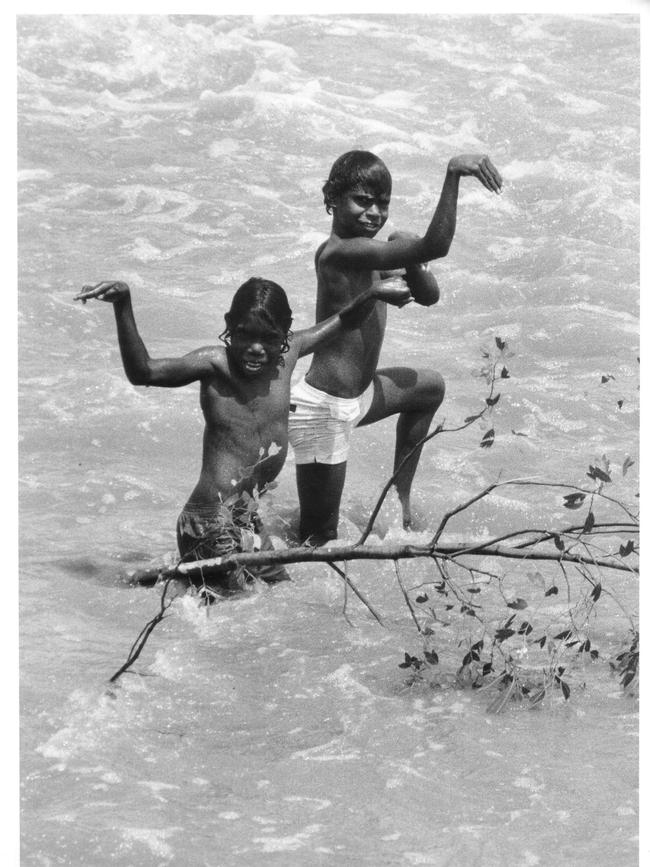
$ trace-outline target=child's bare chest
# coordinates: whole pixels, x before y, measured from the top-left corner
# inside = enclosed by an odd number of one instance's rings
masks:
[[[244,432],[248,429],[260,431],[268,427],[272,428],[286,420],[288,415],[289,393],[289,381],[280,378],[265,382],[235,383],[217,377],[201,385],[201,404],[206,424],[223,429],[239,430]]]

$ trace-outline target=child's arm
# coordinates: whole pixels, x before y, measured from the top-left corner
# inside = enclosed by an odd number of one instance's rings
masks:
[[[384,242],[360,237],[344,239],[330,246],[328,253],[328,262],[338,268],[357,268],[384,271],[407,267],[443,257],[448,253],[455,233],[460,176],[474,176],[490,191],[501,193],[502,178],[487,155],[463,155],[452,158],[449,162],[439,201],[428,228],[424,236],[412,238],[400,237]]]
[[[379,283],[374,283],[371,287],[361,293],[344,307],[339,312],[307,329],[295,332],[292,343],[298,342],[298,355],[301,357],[312,352],[318,347],[343,331],[348,331],[357,328],[371,312],[377,299],[398,307],[404,306],[413,300],[408,287],[396,287],[383,286]]]
[[[197,380],[214,371],[214,349],[210,347],[197,350],[179,358],[151,359],[139,333],[135,322],[128,284],[119,281],[104,281],[95,285],[85,285],[74,300],[80,300],[84,303],[92,298],[113,303],[120,349],[126,376],[133,385],[173,387],[183,386]]]
[[[437,303],[440,297],[440,290],[436,279],[429,269],[427,264],[409,265],[405,270],[397,273],[403,275],[403,279],[410,290],[413,298],[417,303],[427,307]],[[400,238],[417,238],[418,236],[409,232],[394,231],[388,238],[388,242]]]

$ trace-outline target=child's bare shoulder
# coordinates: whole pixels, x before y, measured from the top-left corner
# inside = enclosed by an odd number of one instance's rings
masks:
[[[320,244],[316,251],[314,259],[315,268],[318,269],[320,260],[323,253],[330,242],[331,238],[328,238]]]
[[[226,350],[225,346],[215,345],[208,345],[198,348],[187,354],[186,359],[190,360],[203,369],[206,375],[222,373],[227,373],[228,368]]]

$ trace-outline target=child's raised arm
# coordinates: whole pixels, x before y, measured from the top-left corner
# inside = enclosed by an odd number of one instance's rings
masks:
[[[455,233],[458,195],[460,176],[475,176],[490,192],[501,193],[502,178],[487,155],[468,154],[454,157],[449,161],[445,178],[438,203],[426,233],[421,237],[408,238],[403,236],[385,242],[359,237],[342,239],[327,251],[328,261],[335,267],[348,267],[387,271],[423,263],[446,256],[449,250]]]
[[[73,300],[80,300],[85,304],[90,298],[113,303],[121,356],[127,378],[134,385],[151,385],[165,387],[179,387],[200,379],[214,370],[214,347],[208,347],[196,350],[180,358],[151,359],[136,326],[131,301],[130,289],[126,283],[119,281],[103,281],[94,285],[84,285],[81,292]]]
[[[352,330],[358,327],[373,309],[375,301],[380,300],[397,307],[402,307],[414,300],[407,286],[399,287],[385,286],[380,283],[373,283],[371,287],[361,293],[337,313],[307,329],[301,330],[294,333],[293,342],[299,341],[297,354],[301,357],[312,352],[318,347],[342,332]]]

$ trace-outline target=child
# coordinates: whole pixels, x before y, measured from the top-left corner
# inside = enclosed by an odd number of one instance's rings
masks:
[[[297,405],[289,420],[289,435],[296,457],[298,490],[301,512],[300,537],[316,546],[336,537],[340,502],[344,483],[350,431],[353,426],[363,426],[398,413],[394,469],[425,434],[444,396],[444,381],[437,372],[399,367],[376,370],[386,325],[386,304],[376,302],[372,311],[355,329],[346,331],[316,350],[308,372],[292,391],[292,404]],[[393,269],[406,269],[405,278],[416,300],[426,304],[437,302],[438,286],[431,275],[422,298],[415,290],[423,275],[418,266],[447,254],[454,236],[460,176],[475,176],[489,191],[501,192],[502,178],[487,156],[465,155],[450,159],[438,204],[424,237],[396,232],[385,242],[373,240],[388,218],[392,179],[384,163],[370,152],[354,150],[336,159],[323,190],[326,210],[333,215],[330,237],[316,251],[317,293],[316,321],[325,320]],[[401,504],[404,528],[411,527],[410,489],[420,454],[421,446],[406,463],[394,484]]]
[[[278,475],[286,459],[290,380],[297,360],[343,331],[356,328],[373,307],[375,298],[400,306],[411,301],[408,289],[384,289],[380,284],[370,285],[337,313],[310,328],[291,334],[292,314],[284,289],[270,280],[251,278],[237,290],[225,318],[226,330],[219,336],[226,346],[205,346],[178,358],[151,359],[139,334],[134,318],[129,287],[121,281],[104,281],[94,285],[85,285],[75,300],[87,301],[93,298],[113,303],[122,360],[128,380],[135,385],[178,387],[200,380],[200,400],[205,422],[202,469],[197,483],[177,522],[178,549],[183,560],[204,559],[238,551],[272,547],[257,513],[255,495],[262,492]],[[224,579],[223,585],[229,589],[245,586],[252,574],[242,569]],[[262,567],[254,574],[269,582],[288,578],[284,568]]]

